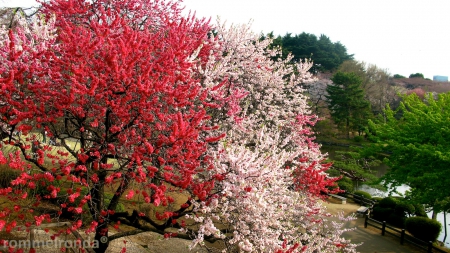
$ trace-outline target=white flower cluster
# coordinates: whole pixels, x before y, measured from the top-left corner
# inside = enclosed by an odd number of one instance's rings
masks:
[[[325,157],[314,142],[310,126],[315,123],[316,117],[311,114],[301,84],[315,80],[308,71],[313,64],[308,61],[292,64],[290,56],[285,60],[273,60],[282,53],[279,48],[270,49],[271,39],[263,39],[252,33],[247,25],[226,27],[220,23],[207,43],[215,43],[217,51],[210,52],[208,64],[195,67],[204,88],[216,87],[209,94],[217,101],[222,101],[224,106],[220,109],[210,111],[213,121],[220,126],[220,131],[227,131],[227,136],[217,145],[211,147],[209,151],[214,160],[214,169],[206,173],[205,178],[212,178],[216,175],[223,175],[223,180],[216,182],[217,199],[195,203],[195,210],[200,215],[192,219],[199,222],[199,231],[193,244],[201,243],[206,235],[219,234],[230,248],[237,247],[242,252],[273,252],[295,248],[294,252],[354,252],[354,246],[339,236],[345,231],[340,228],[340,223],[329,223],[327,216],[317,197],[305,190],[295,190],[293,176],[299,168],[311,166],[313,170],[321,171],[321,162]],[[335,245],[347,245],[344,249]],[[220,223],[221,233],[216,230]]]

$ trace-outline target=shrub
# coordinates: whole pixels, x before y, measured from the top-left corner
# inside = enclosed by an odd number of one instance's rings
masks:
[[[328,119],[324,119],[317,122],[314,127],[315,131],[315,132],[320,133],[320,136],[329,136],[333,137],[337,134],[336,133],[333,127],[333,123],[329,120]]]
[[[377,202],[379,202],[384,198],[380,197],[372,197],[372,201],[373,200]]]
[[[397,205],[397,201],[393,198],[391,197],[388,197],[384,198],[378,202],[379,206],[384,208],[388,208],[395,209],[396,205]]]
[[[366,192],[362,191],[356,191],[352,194],[354,194],[354,198],[355,202],[360,204],[363,205],[369,205],[366,200],[371,200],[372,198],[370,194]]]
[[[392,209],[391,208],[387,208],[381,207],[378,205],[376,206],[374,206],[373,210],[372,215],[375,220],[382,221],[388,221],[389,219],[390,214],[392,213]]]
[[[405,221],[407,217],[404,216],[399,214],[390,212],[390,213],[386,220],[388,223],[392,225],[400,228],[404,228],[405,226]],[[391,210],[390,208],[389,210]]]
[[[354,141],[359,143],[360,142],[364,141],[364,137],[362,136],[355,136],[353,139]]]
[[[367,198],[365,199],[371,200],[372,198],[371,194],[367,192],[363,191],[355,191],[353,194],[357,196]]]
[[[442,226],[440,222],[428,218],[422,217],[411,217],[406,219],[405,223],[405,227],[407,231],[417,238],[422,240],[426,242],[433,241],[435,241],[438,237],[442,229]]]

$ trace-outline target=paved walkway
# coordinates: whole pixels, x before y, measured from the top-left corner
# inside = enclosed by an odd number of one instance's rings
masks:
[[[415,246],[407,243],[406,241],[404,245],[400,245],[400,239],[392,235],[387,234],[384,236],[381,235],[381,230],[373,227],[364,228],[364,218],[361,217],[356,220],[347,222],[346,227],[356,227],[356,230],[351,231],[344,233],[344,238],[351,239],[352,243],[358,244],[362,242],[364,243],[362,245],[357,247],[357,251],[363,253],[412,253],[427,252]]]

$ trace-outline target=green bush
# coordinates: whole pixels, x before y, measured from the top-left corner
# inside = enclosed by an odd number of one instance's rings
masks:
[[[397,205],[397,201],[393,198],[391,197],[388,197],[384,198],[378,202],[378,204],[380,207],[387,208],[395,209],[396,205]]]
[[[1,165],[0,168],[0,184],[1,188],[6,188],[11,186],[10,184],[12,180],[14,180],[18,178],[21,173],[21,171],[15,170],[5,165]]]
[[[413,235],[413,236],[426,242],[432,241],[432,242],[436,241],[442,229],[441,223],[435,220],[423,217],[411,217],[406,219],[405,223],[405,227],[407,231]]]
[[[415,208],[413,204],[407,203],[403,201],[399,201],[395,207],[395,213],[400,216],[404,217],[413,215],[415,212]]]
[[[371,200],[372,198],[370,194],[366,192],[362,191],[356,191],[352,194],[356,195],[354,197],[354,201],[359,204],[364,205],[370,205],[370,203],[367,203],[367,200]]]
[[[364,141],[364,137],[362,136],[355,136],[353,139],[354,141],[359,143],[360,142]]]
[[[388,221],[389,219],[390,214],[392,213],[392,209],[390,208],[385,208],[378,205],[377,205],[373,207],[372,215],[375,220],[382,221]]]
[[[355,191],[353,194],[357,196],[367,198],[365,199],[371,200],[372,198],[371,194],[367,192],[358,190],[359,191]]]
[[[377,202],[379,202],[384,198],[380,197],[372,197],[372,201],[373,200]]]
[[[314,126],[315,132],[320,134],[317,134],[323,137],[326,136],[336,137],[336,134],[335,130],[333,126],[334,125],[331,121],[327,119],[325,119],[318,121]]]
[[[387,218],[386,221],[391,225],[395,226],[399,228],[404,228],[405,226],[405,221],[407,217],[403,216],[405,215],[396,214],[398,213],[393,213],[391,212]]]
[[[354,191],[354,184],[352,180],[346,177],[344,177],[338,181],[337,182],[338,185],[340,189],[345,191],[347,193],[353,193]]]

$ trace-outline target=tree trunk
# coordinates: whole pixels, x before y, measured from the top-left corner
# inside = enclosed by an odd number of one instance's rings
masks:
[[[432,218],[434,220],[438,219],[437,218],[437,213],[433,207]]]
[[[102,222],[104,223],[99,224],[96,230],[96,233],[94,239],[95,240],[98,242],[98,248],[94,248],[94,251],[97,253],[104,253],[107,249],[109,245],[108,234],[108,227],[106,222]]]
[[[347,118],[346,121],[347,136],[347,139],[350,139],[350,135],[349,122],[349,118]]]

